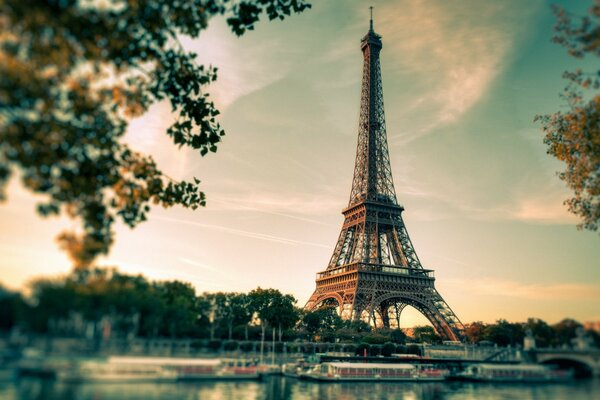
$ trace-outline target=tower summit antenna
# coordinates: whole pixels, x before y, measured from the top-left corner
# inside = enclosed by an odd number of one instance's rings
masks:
[[[370,11],[370,31],[374,31],[373,24],[373,6],[371,6],[369,7]]]

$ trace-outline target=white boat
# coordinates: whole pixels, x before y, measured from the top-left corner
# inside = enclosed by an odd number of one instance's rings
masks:
[[[154,357],[109,357],[105,359],[91,360],[81,362],[63,370],[58,371],[58,378],[65,381],[78,382],[172,382],[179,380],[222,379],[258,379],[259,375],[256,366],[244,360],[231,360],[209,359]]]
[[[261,372],[259,366],[254,362],[250,360],[240,359],[222,359],[220,369],[214,378],[219,379],[244,380],[249,379],[256,379],[260,378]]]
[[[463,380],[490,382],[522,382],[526,383],[545,382],[561,382],[571,380],[574,376],[572,371],[558,370],[542,365],[536,364],[516,364],[512,365],[498,364],[476,364],[468,367],[462,372],[456,375],[455,378]]]
[[[82,361],[67,368],[57,371],[57,379],[67,382],[77,382],[94,383],[92,382],[111,383],[168,382],[175,382],[177,379],[177,373],[156,362],[152,362],[153,359],[148,358],[143,360],[132,357],[110,357],[106,359]]]
[[[327,362],[319,365],[310,371],[302,375],[309,379],[323,381],[440,381],[446,379],[449,370],[436,368],[430,366],[417,366],[410,364],[380,363],[360,363],[338,362]]]

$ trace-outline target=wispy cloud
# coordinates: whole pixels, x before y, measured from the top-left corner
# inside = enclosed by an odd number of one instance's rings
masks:
[[[463,214],[468,215],[475,219],[486,220],[510,220],[541,224],[577,224],[577,217],[569,212],[567,206],[562,203],[569,196],[566,190],[554,176],[546,182],[530,182],[526,178],[512,190],[512,194],[502,203],[487,207],[479,206],[470,206],[465,203],[456,203]]]
[[[250,202],[254,206],[248,206],[248,201],[240,202],[240,201],[216,197],[218,198],[213,198],[213,202],[219,204],[221,209],[232,211],[250,211],[277,216],[320,225],[330,225],[321,221],[296,215],[289,213],[280,212],[270,210],[274,207],[278,209],[282,203],[262,202]]]
[[[187,258],[182,257],[178,258],[178,261],[203,269],[214,272],[220,272],[220,270],[219,269],[214,267],[188,258]]]
[[[154,216],[153,219],[169,222],[194,226],[207,229],[215,230],[239,236],[288,245],[302,245],[326,248],[330,248],[330,246],[319,243],[310,242],[298,240],[256,232],[247,231],[218,225],[208,224],[191,221],[159,216]]]
[[[417,126],[413,126],[410,132],[391,136],[391,144],[403,144],[430,132],[441,125],[455,121],[486,94],[495,77],[501,72],[507,63],[512,46],[524,28],[521,22],[539,6],[541,2],[529,2],[514,8],[515,2],[487,2],[473,1],[451,2],[408,0],[401,3],[386,3],[377,9],[377,29],[387,38],[385,42],[387,63],[396,67],[399,72],[419,83],[418,97],[410,96],[409,106],[402,111],[404,115],[428,115]]]
[[[209,27],[197,40],[186,37],[181,38],[184,47],[198,54],[199,62],[218,67],[218,80],[211,85],[210,92],[217,106],[223,111],[237,99],[281,79],[287,72],[292,61],[285,57],[275,58],[270,56],[274,54],[281,54],[285,49],[285,45],[276,37],[267,37],[261,36],[257,41],[255,33],[253,39],[247,35],[239,38],[234,35],[226,25],[224,18],[215,18],[210,21]]]
[[[600,300],[600,285],[595,284],[575,283],[526,283],[509,280],[488,278],[476,279],[460,278],[462,279],[450,279],[446,281],[446,285],[461,288],[467,288],[471,293],[481,295],[512,297],[536,300],[546,300],[550,299],[561,300]]]

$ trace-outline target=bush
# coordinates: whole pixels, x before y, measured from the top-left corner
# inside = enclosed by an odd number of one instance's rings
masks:
[[[313,354],[315,351],[315,346],[311,343],[304,343],[302,346],[301,351],[302,353],[307,354]]]
[[[280,353],[284,352],[283,351],[283,342],[276,342],[275,345],[275,352]]]
[[[218,351],[221,349],[222,345],[222,341],[218,339],[214,339],[216,340],[210,340],[208,343],[208,348],[213,351]]]
[[[299,347],[297,344],[293,343],[288,343],[286,347],[287,354],[288,353],[296,353],[299,351]]]
[[[375,344],[370,346],[370,350],[369,352],[370,356],[374,357],[379,355],[381,354],[382,346],[382,345]]]
[[[244,352],[249,352],[253,351],[255,347],[255,343],[253,342],[248,341],[246,342],[242,342],[240,345],[240,350]]]
[[[407,354],[407,346],[405,345],[397,345],[395,351],[395,353],[400,354]]]
[[[391,342],[387,342],[382,346],[381,353],[383,356],[388,357],[395,352],[396,348],[396,345]]]
[[[369,344],[365,343],[361,343],[356,347],[355,354],[359,356],[363,356],[365,353],[365,349],[367,355],[369,354],[370,346]]]
[[[320,353],[325,353],[327,352],[329,348],[329,344],[325,343],[319,343],[317,346],[317,352]]]
[[[389,341],[389,338],[385,336],[378,333],[371,333],[366,335],[362,338],[362,342],[370,344],[383,344]]]
[[[207,341],[205,340],[193,340],[195,341],[191,342],[190,346],[192,349],[197,350],[201,348],[206,348],[207,346]]]
[[[406,354],[413,354],[421,356],[421,350],[419,346],[415,345],[408,345],[406,349]]]
[[[229,351],[233,351],[238,350],[239,346],[239,344],[237,341],[233,340],[229,341],[226,341],[224,344],[224,350]]]
[[[344,352],[356,354],[357,348],[357,346],[353,344],[348,344],[344,346],[343,349]]]
[[[405,344],[406,342],[406,334],[400,329],[394,329],[390,334],[391,341],[398,344]]]

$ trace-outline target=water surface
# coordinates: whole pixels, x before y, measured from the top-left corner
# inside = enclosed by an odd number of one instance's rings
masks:
[[[273,399],[292,400],[332,399],[341,400],[385,400],[390,399],[423,400],[443,399],[456,400],[498,400],[502,399],[537,400],[577,400],[600,399],[600,379],[589,379],[566,384],[488,384],[451,382],[429,383],[415,383],[403,382],[393,383],[365,382],[319,383],[282,377],[269,377],[262,382],[254,381],[237,382],[213,381],[186,383],[140,384],[64,384],[60,382],[35,379],[23,379],[14,383],[5,382],[0,384],[0,400],[115,400],[119,399],[136,400],[173,400],[177,399],[192,400],[224,400],[228,399],[269,400]]]

